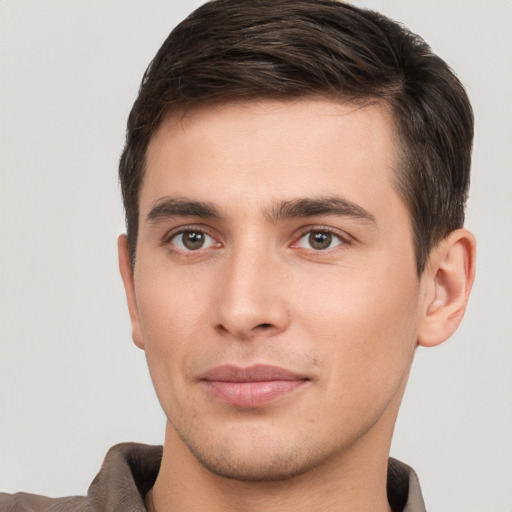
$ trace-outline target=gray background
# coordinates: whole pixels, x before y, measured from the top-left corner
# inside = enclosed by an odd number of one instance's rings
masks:
[[[3,0],[0,4],[0,378],[0,488],[9,491],[23,490],[51,495],[84,494],[110,444],[130,440],[159,444],[163,440],[164,421],[150,383],[143,355],[131,343],[129,324],[116,257],[116,237],[124,226],[115,170],[123,142],[125,121],[144,69],[172,27],[201,1]],[[421,34],[461,77],[473,102],[477,121],[472,188],[467,223],[479,240],[478,276],[465,320],[454,338],[438,348],[418,350],[391,453],[412,465],[419,473],[429,512],[512,511],[512,205],[512,126],[512,1],[379,1],[356,2],[384,12]]]

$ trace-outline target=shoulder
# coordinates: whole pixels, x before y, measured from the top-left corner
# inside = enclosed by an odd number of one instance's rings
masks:
[[[0,512],[105,512],[107,505],[109,510],[145,511],[144,502],[144,495],[152,486],[156,478],[160,465],[162,450],[162,446],[152,446],[134,443],[123,443],[115,446],[108,451],[100,471],[89,487],[87,496],[74,496],[59,498],[54,498],[21,492],[13,494],[0,493]]]
[[[61,498],[53,498],[21,492],[14,494],[0,493],[0,511],[3,512],[86,512],[94,512],[90,506],[86,497],[81,496],[77,496]]]

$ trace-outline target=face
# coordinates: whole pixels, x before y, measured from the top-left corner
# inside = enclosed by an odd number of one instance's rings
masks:
[[[181,119],[168,118],[154,136],[148,149],[146,173],[140,194],[139,240],[133,277],[126,280],[135,343],[145,350],[153,383],[167,418],[171,435],[211,471],[228,477],[253,480],[281,478],[305,472],[342,456],[378,432],[379,443],[388,442],[416,345],[421,289],[415,266],[410,216],[394,188],[395,142],[389,113],[378,105],[359,107],[324,100],[311,99],[292,102],[267,101],[196,109]]]

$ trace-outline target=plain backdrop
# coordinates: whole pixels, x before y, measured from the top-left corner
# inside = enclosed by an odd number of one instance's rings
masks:
[[[178,0],[4,0],[0,2],[0,372],[0,488],[9,492],[22,490],[54,496],[85,493],[110,445],[123,441],[162,443],[165,423],[150,382],[143,354],[132,344],[123,291],[117,269],[116,238],[124,226],[116,173],[124,138],[125,122],[146,66],[174,25],[202,2]],[[377,0],[356,3],[379,10],[418,32],[454,68],[467,88],[475,110],[476,132],[472,186],[466,225],[478,236],[478,275],[465,320],[457,334],[440,348],[418,350],[396,430],[391,454],[413,466],[419,474],[429,512],[510,512],[512,508],[512,84],[512,4],[510,0],[421,1]]]

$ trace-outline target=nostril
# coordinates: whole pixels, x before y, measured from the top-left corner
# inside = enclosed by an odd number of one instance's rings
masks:
[[[215,328],[218,332],[222,334],[228,332],[228,330],[222,325],[220,324],[215,327]]]
[[[272,324],[268,323],[263,323],[256,326],[256,329],[268,329],[272,327]]]

